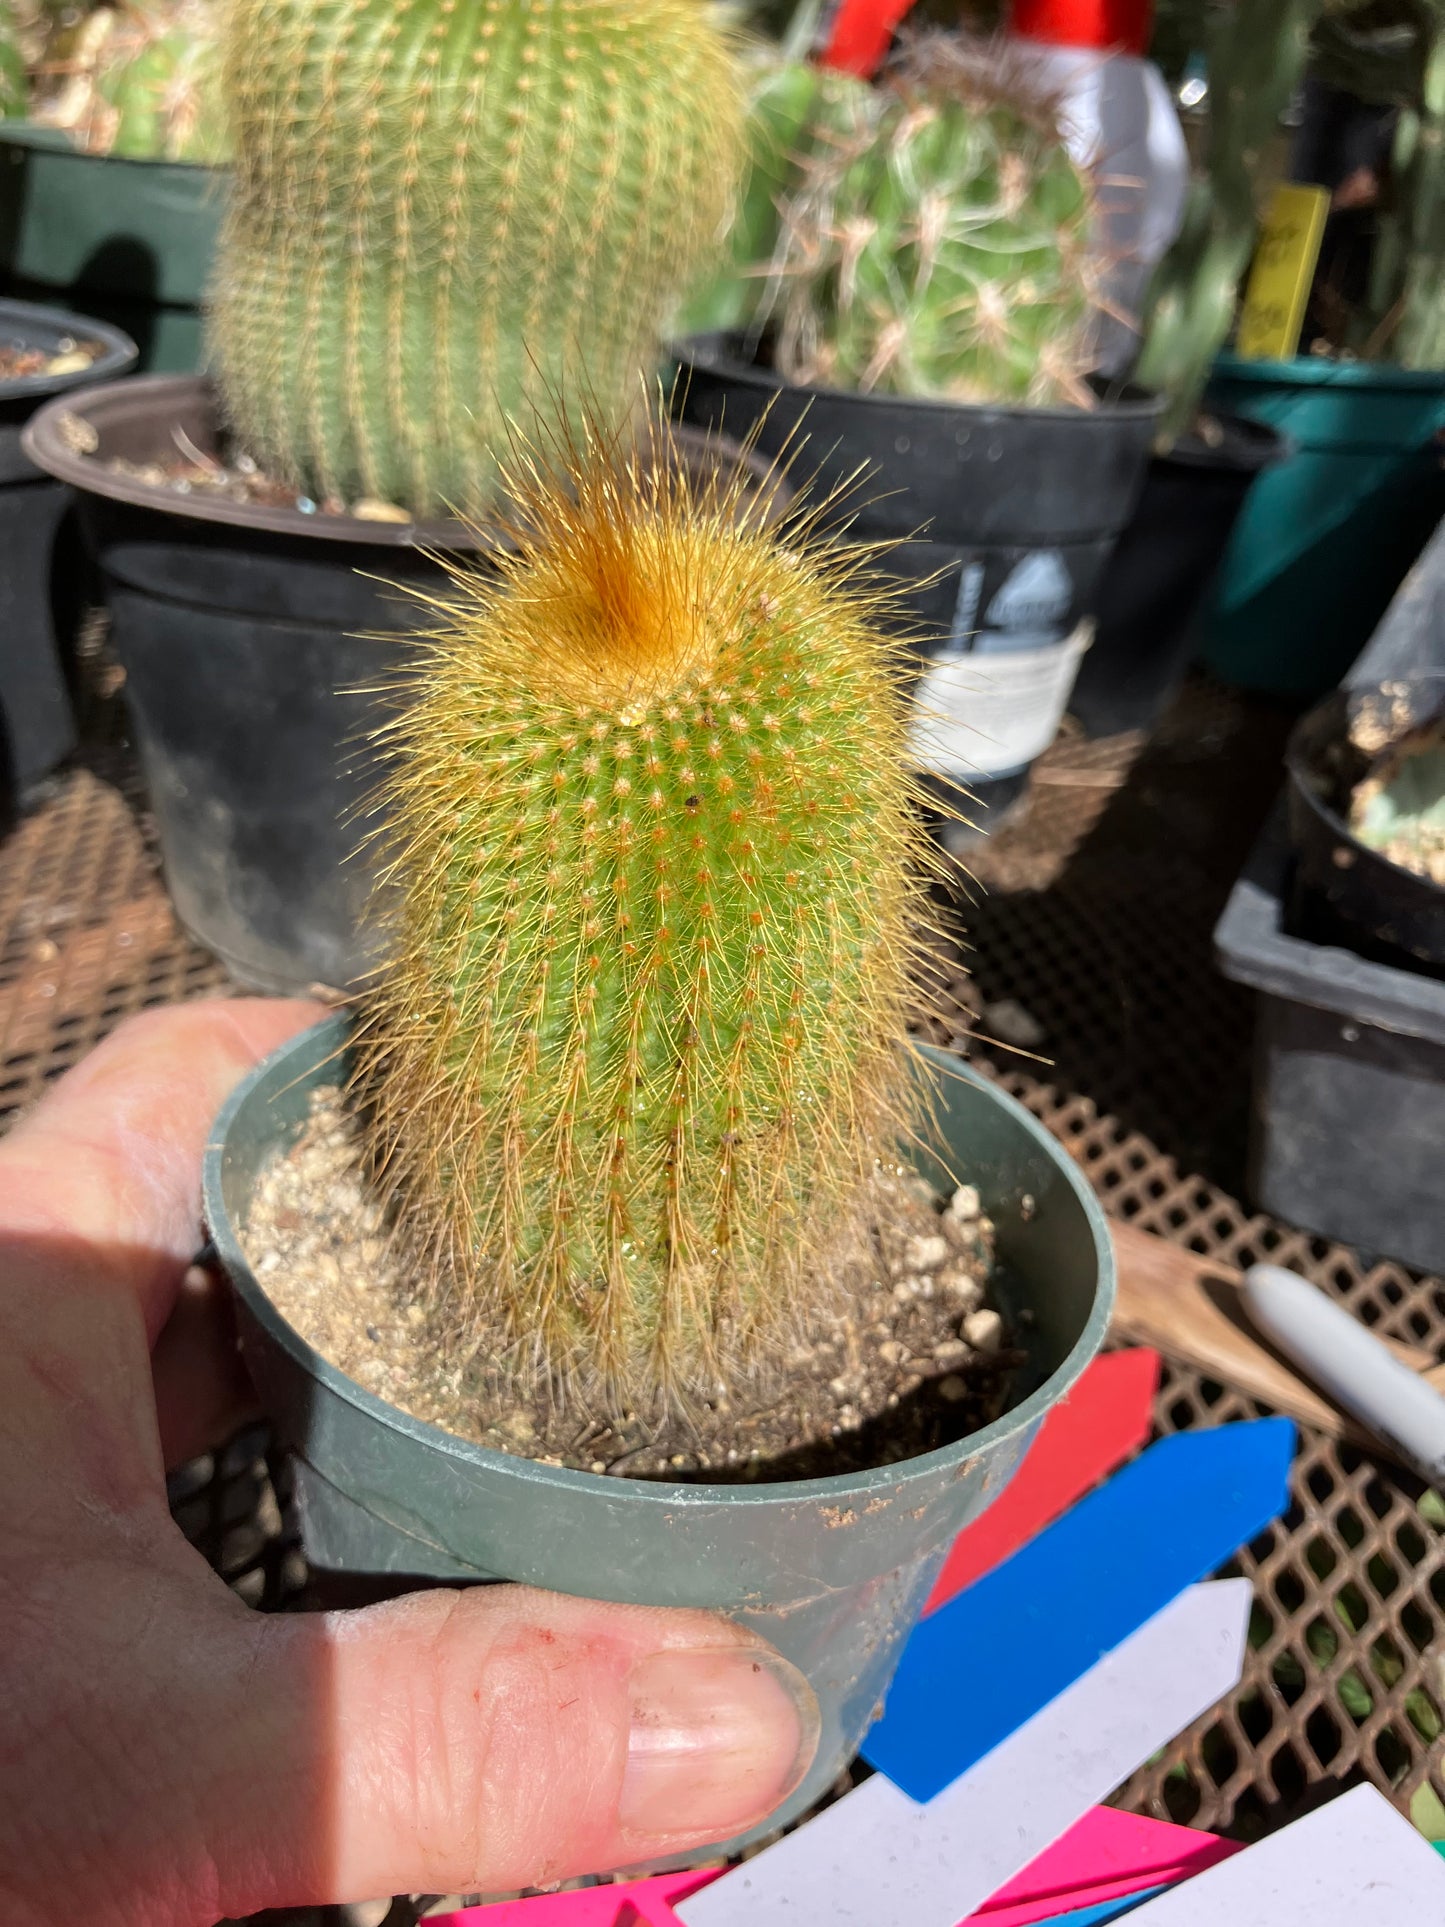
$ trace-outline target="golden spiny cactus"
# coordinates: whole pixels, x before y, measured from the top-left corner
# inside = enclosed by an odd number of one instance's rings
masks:
[[[825,1289],[816,1264],[900,1123],[917,869],[930,861],[914,811],[898,663],[857,560],[779,548],[731,484],[699,488],[673,467],[620,458],[594,441],[569,485],[550,483],[535,462],[509,481],[520,499],[515,547],[495,577],[461,575],[424,644],[414,702],[390,731],[400,768],[388,795],[397,964],[373,995],[361,1050],[379,1157],[409,1230],[422,1234],[457,1327],[476,1338],[499,1330],[558,1380],[645,1399],[700,1390],[747,1367]]]

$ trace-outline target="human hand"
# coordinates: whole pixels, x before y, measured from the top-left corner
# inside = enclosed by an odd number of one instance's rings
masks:
[[[321,1013],[306,1003],[249,1000],[190,1004],[130,1022],[64,1079],[0,1145],[0,1674],[0,1918],[9,1927],[82,1919],[107,1927],[192,1927],[270,1907],[366,1899],[395,1892],[502,1891],[634,1863],[734,1834],[766,1816],[800,1780],[816,1741],[815,1707],[802,1677],[747,1632],[708,1614],[595,1604],[513,1587],[428,1592],[356,1613],[262,1615],[245,1608],[178,1533],[165,1505],[165,1466],[218,1441],[246,1395],[216,1304],[184,1277],[199,1234],[199,1164],[210,1123],[229,1090],[263,1056]]]

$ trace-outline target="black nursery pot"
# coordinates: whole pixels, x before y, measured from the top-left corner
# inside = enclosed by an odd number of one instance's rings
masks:
[[[174,455],[180,435],[206,456],[222,447],[218,402],[209,382],[198,376],[155,376],[66,399],[65,409],[88,426],[95,448],[75,454],[75,429],[55,407],[38,414],[26,437],[33,460],[78,490],[84,534],[104,574],[115,648],[126,673],[126,695],[158,826],[166,880],[180,921],[246,985],[281,992],[355,988],[380,961],[368,906],[376,875],[366,847],[378,820],[371,802],[386,770],[374,733],[401,700],[407,636],[429,622],[429,612],[406,591],[443,592],[449,584],[443,557],[481,559],[482,540],[459,522],[395,523],[264,506],[201,492],[186,494],[108,467],[117,458],[142,466]],[[712,466],[745,462],[740,450],[673,430],[673,459]],[[747,463],[756,483],[766,466]]]
[[[101,353],[83,370],[0,381],[0,709],[3,713],[3,810],[12,816],[31,789],[75,747],[75,725],[64,664],[83,605],[78,575],[79,545],[67,524],[71,491],[35,467],[22,448],[22,432],[33,413],[48,399],[127,372],[136,361],[136,344],[113,327],[27,303],[0,300],[0,342],[9,348],[37,349],[53,360],[77,343],[99,344]]]
[[[1099,589],[1095,638],[1081,665],[1069,707],[1091,738],[1152,728],[1180,688],[1194,647],[1193,621],[1222,560],[1229,538],[1258,474],[1287,456],[1290,444],[1275,428],[1238,416],[1214,416],[1220,435],[1209,443],[1196,433],[1181,438],[1167,454],[1157,454],[1149,461],[1139,502],[1105,569]]]
[[[1388,744],[1445,714],[1445,669],[1373,685],[1357,685],[1335,691],[1297,724],[1286,751],[1289,836],[1296,858],[1296,884],[1319,932],[1375,960],[1445,977],[1445,887],[1400,865],[1355,837],[1348,824],[1351,795],[1374,761],[1353,739],[1362,720]]]
[[[168,888],[181,923],[246,985],[281,992],[354,985],[375,961],[361,922],[371,880],[366,865],[348,861],[368,826],[365,802],[381,776],[380,759],[368,740],[385,701],[373,688],[398,668],[397,637],[420,624],[424,613],[373,579],[422,589],[439,587],[442,567],[416,546],[424,541],[454,554],[476,546],[459,524],[421,528],[180,493],[107,468],[114,458],[145,465],[175,454],[178,433],[207,455],[220,448],[219,408],[208,382],[193,376],[151,376],[66,399],[65,408],[93,430],[95,448],[79,455],[58,407],[41,411],[27,433],[27,450],[38,464],[74,484],[87,545],[100,564],[131,719],[154,809]]]
[[[1095,409],[984,406],[855,393],[786,383],[741,336],[697,336],[673,349],[679,372],[676,406],[683,420],[743,438],[753,432],[763,454],[796,456],[790,477],[806,484],[805,503],[843,491],[824,519],[858,540],[896,543],[879,565],[908,584],[906,615],[922,656],[917,712],[929,739],[919,745],[923,766],[968,789],[994,816],[1026,786],[1028,767],[1054,736],[1083,650],[1080,625],[1096,614],[1104,568],[1139,494],[1160,403],[1138,389],[1101,388]]]

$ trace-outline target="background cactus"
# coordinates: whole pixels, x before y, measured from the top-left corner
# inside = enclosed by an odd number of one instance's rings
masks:
[[[1142,319],[1143,343],[1134,378],[1167,396],[1158,439],[1166,448],[1193,426],[1214,359],[1233,327],[1241,283],[1253,252],[1258,224],[1263,156],[1304,73],[1310,28],[1320,0],[1278,0],[1273,6],[1240,0],[1231,9],[1210,13],[1207,40],[1210,83],[1207,171],[1193,182],[1179,236],[1154,272]]]
[[[782,226],[781,209],[796,188],[805,157],[831,129],[844,130],[850,125],[855,97],[868,93],[863,84],[846,75],[757,48],[748,58],[748,106],[745,171],[728,234],[727,252],[719,273],[691,298],[673,326],[678,335],[744,328],[754,321],[764,297],[769,267],[777,248]]]
[[[9,5],[0,0],[0,118],[23,118],[28,110],[29,87],[26,59],[17,22]]]
[[[635,405],[669,311],[719,245],[740,155],[743,104],[736,60],[724,31],[700,0],[233,0],[226,69],[237,161],[214,289],[213,360],[235,428],[262,465],[319,498],[383,497],[421,514],[486,506],[510,419],[530,434],[538,419],[587,408],[611,425]]]
[[[60,83],[47,88],[35,114],[37,122],[66,129],[85,151],[134,158],[217,164],[227,158],[225,111],[220,84],[219,16],[213,0],[134,0],[131,5],[97,8],[54,39],[45,59]]]
[[[1445,188],[1445,0],[1396,0],[1391,7],[1339,8],[1329,13],[1316,31],[1316,49],[1323,52],[1322,72],[1334,83],[1346,85],[1362,99],[1397,110],[1390,165],[1377,225],[1367,302],[1345,337],[1349,347],[1371,358],[1393,360],[1408,369],[1445,369]]]
[[[772,301],[779,323],[778,365],[791,379],[846,388],[981,402],[1086,403],[1096,276],[1089,252],[1093,199],[1087,176],[1074,164],[1060,135],[1058,102],[1043,93],[1024,58],[1010,58],[998,45],[934,33],[918,40],[879,88],[851,95],[849,125],[820,139],[787,206],[772,281]]]
[[[501,1326],[561,1378],[638,1400],[710,1389],[801,1311],[810,1260],[833,1238],[889,1130],[901,1083],[910,954],[908,866],[930,860],[908,805],[906,718],[892,657],[853,562],[780,551],[723,487],[697,495],[678,475],[608,460],[595,450],[569,489],[519,485],[518,546],[495,580],[463,576],[426,649],[415,701],[391,731],[400,766],[386,804],[399,902],[392,969],[372,996],[363,1072],[380,1166],[397,1188],[403,1225],[422,1231],[456,1325],[475,1340]]]

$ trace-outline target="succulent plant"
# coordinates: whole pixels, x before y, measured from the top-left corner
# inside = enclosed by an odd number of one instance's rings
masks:
[[[29,85],[26,60],[16,20],[9,6],[0,3],[0,119],[23,118],[28,111]]]
[[[1445,885],[1445,721],[1444,717],[1419,728],[1386,755],[1356,789],[1351,802],[1351,825],[1359,839],[1394,862]]]
[[[782,228],[782,207],[796,187],[807,154],[832,129],[844,130],[850,123],[854,99],[868,90],[851,77],[759,48],[748,59],[748,109],[745,170],[727,237],[727,257],[716,276],[694,294],[674,323],[677,334],[689,334],[741,328],[753,323],[763,302],[768,274]]]
[[[824,1289],[816,1263],[891,1136],[903,1086],[912,899],[906,869],[929,858],[914,815],[899,669],[856,558],[779,549],[731,484],[702,488],[665,466],[611,455],[595,441],[570,484],[550,484],[538,464],[508,478],[517,505],[516,545],[493,576],[461,575],[426,642],[412,702],[389,732],[398,767],[388,795],[393,967],[371,997],[361,1056],[378,1162],[395,1191],[400,1222],[421,1239],[454,1325],[476,1343],[499,1329],[555,1382],[646,1401],[704,1391],[747,1364]]]
[[[423,515],[449,508],[476,513],[488,506],[511,427],[528,436],[586,409],[613,426],[638,406],[668,313],[718,247],[741,153],[742,93],[733,44],[700,0],[261,0],[234,0],[226,60],[237,162],[213,288],[212,357],[233,424],[256,459],[317,498],[379,497]]]
[[[778,365],[790,379],[856,389],[980,402],[1085,403],[1097,274],[1090,248],[1094,204],[1089,180],[1071,158],[1060,132],[1058,101],[1040,91],[1035,71],[996,44],[933,33],[919,38],[876,90],[858,89],[849,99],[848,125],[818,139],[784,211],[783,232],[773,267],[771,298],[779,326]]]
[[[226,121],[220,82],[220,26],[215,0],[128,0],[128,5],[96,8],[50,50],[61,84],[43,98],[34,117],[43,124],[67,129],[85,151],[124,157],[215,164],[227,159]]]
[[[1254,248],[1265,159],[1280,118],[1305,71],[1309,30],[1320,0],[1283,0],[1272,6],[1242,2],[1225,11],[1210,11],[1207,30],[1210,85],[1207,171],[1192,185],[1180,233],[1152,276],[1142,319],[1143,344],[1136,370],[1137,381],[1167,396],[1158,439],[1166,448],[1192,426],[1215,358],[1233,326],[1242,280]]]

